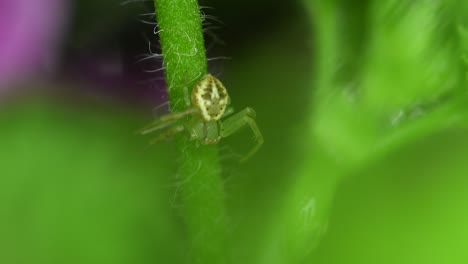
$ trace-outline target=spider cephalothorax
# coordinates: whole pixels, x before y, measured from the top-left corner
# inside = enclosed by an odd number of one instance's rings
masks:
[[[254,154],[260,147],[263,143],[263,137],[255,122],[256,112],[251,108],[247,108],[240,112],[222,121],[221,119],[233,113],[232,108],[227,108],[230,103],[230,99],[226,89],[222,83],[215,77],[208,73],[195,85],[192,91],[191,100],[186,98],[187,107],[184,111],[171,113],[164,116],[145,127],[139,133],[144,135],[156,131],[165,129],[166,130],[150,142],[155,143],[183,131],[187,131],[192,139],[206,145],[218,143],[221,138],[227,137],[248,124],[254,134],[257,143],[242,160],[245,160]]]

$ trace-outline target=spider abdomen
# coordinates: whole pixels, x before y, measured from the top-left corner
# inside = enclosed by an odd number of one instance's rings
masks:
[[[216,121],[220,119],[223,115],[229,103],[229,97],[226,89],[222,83],[218,79],[211,75],[207,73],[199,82],[193,89],[192,94],[192,104],[198,107],[200,110],[202,117],[205,121]]]

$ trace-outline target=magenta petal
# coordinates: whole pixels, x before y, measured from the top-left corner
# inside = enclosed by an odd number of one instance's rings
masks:
[[[0,90],[4,90],[12,82],[21,81],[33,76],[50,73],[59,54],[60,43],[67,16],[67,0],[0,0]]]

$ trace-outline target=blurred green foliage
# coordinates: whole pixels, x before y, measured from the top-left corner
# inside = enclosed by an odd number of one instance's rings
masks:
[[[163,175],[171,174],[171,167],[166,165],[171,152],[163,147],[148,149],[144,142],[131,134],[141,124],[141,120],[136,113],[116,110],[115,106],[103,104],[63,102],[33,97],[28,99],[4,104],[0,113],[2,150],[0,154],[1,165],[0,190],[0,262],[5,263],[152,263],[155,258],[166,264],[182,257],[183,243],[167,244],[167,237],[177,238],[176,223],[168,213],[168,188],[163,185]]]
[[[356,171],[352,178],[347,179],[338,189],[334,207],[331,213],[329,227],[327,234],[308,263],[465,263],[468,259],[466,248],[468,230],[466,226],[467,214],[467,194],[466,189],[468,170],[466,166],[468,143],[466,127],[448,129],[423,139],[419,139],[392,153],[383,159],[368,165],[365,169]]]
[[[257,121],[265,137],[265,146],[247,163],[240,166],[233,162],[233,152],[241,152],[250,146],[250,134],[242,132],[220,143],[219,148],[225,196],[212,199],[225,199],[229,234],[228,256],[233,263],[467,263],[466,199],[468,145],[467,130],[468,102],[466,97],[468,37],[468,4],[464,1],[348,1],[258,2],[246,13],[244,2],[212,0],[204,2],[217,8],[205,11],[227,22],[220,34],[228,44],[223,50],[233,60],[224,62],[222,79],[229,91],[236,111],[250,105],[257,111]],[[171,142],[148,148],[145,140],[131,134],[147,121],[140,116],[148,115],[121,105],[73,103],[68,100],[24,99],[6,104],[1,108],[0,193],[0,259],[7,263],[190,263],[191,243],[186,227],[179,193],[185,182],[178,180],[175,167],[177,159]],[[260,17],[266,7],[271,8],[271,14]],[[209,62],[209,68],[219,69],[219,64]],[[207,248],[215,242],[205,238]]]

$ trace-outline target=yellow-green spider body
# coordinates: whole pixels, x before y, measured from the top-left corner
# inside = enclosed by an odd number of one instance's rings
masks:
[[[260,147],[263,143],[263,137],[255,122],[256,112],[251,108],[247,108],[240,112],[224,120],[223,118],[233,113],[232,107],[229,109],[230,99],[226,89],[219,79],[209,74],[207,74],[196,84],[192,91],[191,98],[186,98],[187,107],[184,111],[171,113],[164,116],[150,124],[140,131],[141,134],[147,134],[156,131],[166,129],[150,143],[155,143],[183,131],[187,131],[190,135],[191,139],[199,141],[202,144],[217,144],[221,138],[227,137],[248,124],[255,136],[256,144],[242,160],[245,160],[252,156]]]

